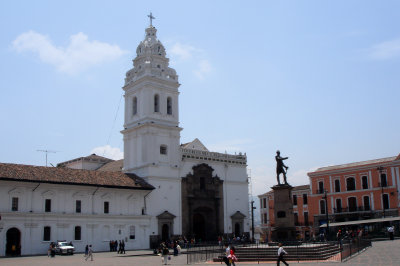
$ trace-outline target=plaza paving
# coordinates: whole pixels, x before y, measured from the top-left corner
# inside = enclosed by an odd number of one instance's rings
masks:
[[[142,266],[161,265],[161,258],[158,256],[153,256],[150,251],[128,251],[123,255],[119,255],[114,252],[112,253],[106,252],[94,254],[94,261],[85,261],[82,253],[71,256],[57,256],[54,258],[49,258],[46,256],[39,256],[8,258],[0,258],[0,266],[45,266],[49,265],[66,266],[90,265],[103,266],[125,266],[138,265]],[[343,263],[345,265],[400,265],[400,240],[389,241],[373,242],[373,246],[360,254]],[[175,257],[172,256],[172,260],[167,263],[171,265],[186,265],[187,260],[186,255],[182,255]],[[296,264],[315,265],[322,265],[327,266],[334,265],[338,266],[339,262],[288,262],[292,265]],[[240,262],[236,265],[248,266],[253,265],[259,265],[256,263],[248,263]],[[222,265],[219,263],[199,263],[195,265]],[[263,264],[276,264],[276,262],[264,262]]]

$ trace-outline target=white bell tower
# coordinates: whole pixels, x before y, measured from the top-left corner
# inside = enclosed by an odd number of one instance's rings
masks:
[[[123,133],[124,143],[124,171],[135,173],[145,178],[148,176],[171,175],[175,176],[173,169],[179,167],[180,152],[179,148],[180,142],[180,133],[178,104],[179,88],[178,77],[175,70],[169,67],[169,60],[166,56],[165,48],[156,36],[157,29],[151,25],[145,30],[146,36],[136,49],[137,56],[133,61],[133,68],[126,73],[125,84],[123,88],[125,92],[125,120]]]

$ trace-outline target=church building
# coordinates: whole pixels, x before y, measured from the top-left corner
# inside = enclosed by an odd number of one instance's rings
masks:
[[[83,251],[86,244],[92,244],[95,251],[106,251],[110,240],[125,240],[127,249],[141,249],[151,247],[162,240],[171,239],[182,235],[200,240],[216,240],[219,235],[249,235],[249,213],[247,159],[245,154],[229,154],[209,151],[198,138],[189,143],[181,144],[180,137],[182,129],[179,125],[179,85],[177,72],[170,67],[164,46],[157,38],[155,27],[150,23],[143,41],[138,45],[132,69],[127,72],[123,89],[125,93],[125,113],[122,133],[124,144],[124,160],[115,161],[94,154],[61,163],[54,167],[46,167],[12,164],[0,164],[0,256],[15,254],[45,254],[50,242],[60,240],[72,241],[77,251]]]

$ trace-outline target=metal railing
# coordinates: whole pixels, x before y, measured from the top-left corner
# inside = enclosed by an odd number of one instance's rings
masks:
[[[354,255],[362,251],[367,248],[372,246],[372,243],[370,239],[349,239],[347,240],[341,240],[340,243],[340,253],[341,261],[344,261],[349,259]]]

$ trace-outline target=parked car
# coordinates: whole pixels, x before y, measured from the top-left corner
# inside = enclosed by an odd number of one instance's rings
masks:
[[[62,255],[73,255],[75,248],[69,243],[65,241],[58,241],[56,245],[56,253]]]

